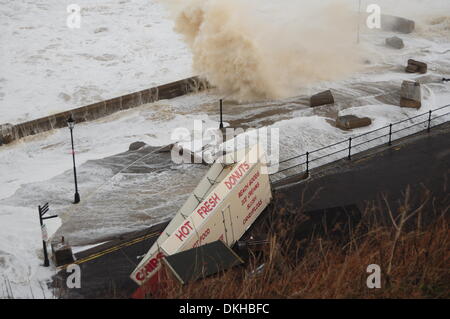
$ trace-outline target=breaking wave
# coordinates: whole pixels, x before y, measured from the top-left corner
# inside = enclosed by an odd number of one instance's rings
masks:
[[[306,0],[302,1],[284,0],[278,1],[258,0],[163,0],[170,8],[175,20],[175,30],[181,34],[193,53],[193,68],[195,72],[204,77],[224,94],[243,101],[286,97],[295,94],[296,89],[324,80],[334,80],[349,74],[358,69],[359,61],[359,49],[356,45],[357,17],[354,10],[342,1],[322,1]]]

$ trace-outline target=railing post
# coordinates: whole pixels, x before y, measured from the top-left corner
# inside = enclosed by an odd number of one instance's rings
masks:
[[[429,133],[431,129],[431,120],[432,110],[429,111],[428,125],[427,132]]]
[[[348,160],[351,160],[351,149],[352,143],[352,139],[350,136],[349,141],[349,147]]]
[[[309,175],[309,152],[306,152],[306,174]]]
[[[388,145],[391,146],[392,144],[392,124],[390,124],[389,127],[389,141]]]

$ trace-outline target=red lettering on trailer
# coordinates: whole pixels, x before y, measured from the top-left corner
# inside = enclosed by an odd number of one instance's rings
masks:
[[[153,267],[153,269],[157,267],[158,263],[159,262],[155,259],[152,259],[149,264]]]
[[[262,204],[262,200],[259,200],[257,204],[253,207],[250,213],[244,218],[243,222],[244,226],[253,215],[256,211]]]
[[[161,252],[159,252],[155,257],[148,260],[146,264],[136,273],[135,277],[138,281],[142,282],[143,281],[147,278],[148,274],[152,273],[159,265],[160,258],[161,259],[165,257],[165,255]]]
[[[248,211],[255,202],[257,198],[255,197],[253,197],[249,203],[248,203],[246,208],[247,208]]]
[[[252,196],[257,189],[258,189],[260,185],[259,182],[257,182],[254,187],[250,190],[248,195],[251,196]]]
[[[228,189],[231,190],[234,186],[238,184],[240,180],[249,169],[250,167],[248,163],[244,162],[236,168],[236,169],[226,181],[224,181],[225,184]]]
[[[199,237],[201,238],[197,240],[192,247],[193,248],[195,248],[201,245],[202,242],[205,241],[205,240],[210,233],[210,228],[209,228],[207,229],[206,229],[204,233]]]
[[[205,219],[209,213],[210,212],[217,206],[221,199],[220,198],[215,192],[213,195],[203,202],[202,206],[197,209],[197,214],[198,212],[199,216]]]
[[[248,188],[252,186],[252,184],[260,177],[260,173],[258,170],[252,177],[246,185],[240,190],[239,194],[239,198],[241,198],[245,193],[248,189]]]
[[[238,196],[240,197],[238,198],[241,198],[245,192],[246,192],[248,188],[248,184],[246,184],[240,191]]]
[[[190,226],[190,221],[186,221],[177,231],[175,234],[176,237],[181,241],[189,235],[191,230],[193,229],[191,225]]]
[[[159,286],[160,277],[161,277],[159,273],[161,271],[157,271],[159,272],[154,273],[147,281],[143,282],[141,286],[132,294],[132,298],[137,299],[144,299],[147,293],[151,292],[155,292],[158,290]]]
[[[249,182],[249,186],[251,186],[260,176],[260,171],[257,171],[250,181]]]
[[[183,241],[184,236],[185,237],[182,233],[175,234],[175,236],[181,241]]]

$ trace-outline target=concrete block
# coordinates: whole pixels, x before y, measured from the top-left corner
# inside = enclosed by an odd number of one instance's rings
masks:
[[[427,73],[427,64],[423,62],[417,61],[412,59],[408,59],[408,64],[406,68],[406,72],[411,73],[415,73],[417,72],[423,74]]]
[[[419,67],[416,65],[408,65],[405,70],[408,73],[417,73],[419,71]]]
[[[341,129],[346,130],[369,126],[369,125],[373,124],[371,119],[366,117],[360,118],[354,115],[346,115],[344,116],[339,116],[336,120],[336,126]]]
[[[334,104],[334,98],[330,90],[328,90],[323,92],[322,92],[312,96],[310,100],[310,105],[311,107],[315,107],[330,104]]]
[[[53,258],[56,266],[58,267],[64,265],[70,264],[74,262],[74,259],[71,246],[66,243],[62,242],[52,242],[51,246],[52,248]]]
[[[400,96],[403,98],[416,101],[421,102],[422,98],[421,90],[421,86],[420,83],[416,82],[408,81],[403,81],[401,88]]]
[[[386,15],[382,15],[381,18],[381,24],[382,30],[386,31],[397,32],[407,34],[412,33],[415,29],[415,21],[404,18],[394,16]]]
[[[404,43],[402,39],[398,37],[391,37],[386,39],[386,45],[393,48],[398,49],[402,49],[405,47]]]

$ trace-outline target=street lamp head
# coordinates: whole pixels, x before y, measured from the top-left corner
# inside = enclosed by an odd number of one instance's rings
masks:
[[[68,127],[71,129],[73,129],[75,125],[75,122],[73,118],[72,119],[72,115],[71,114],[67,121]]]

